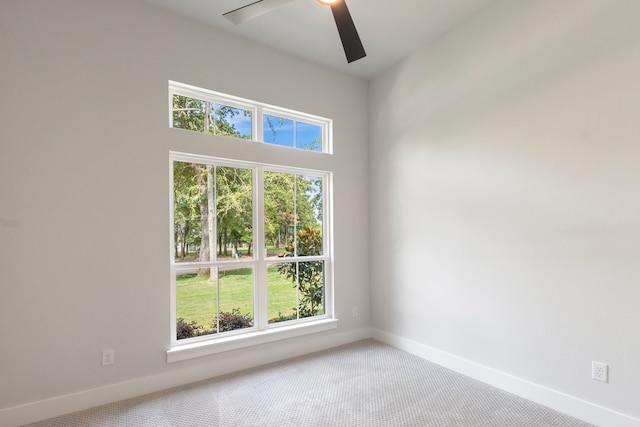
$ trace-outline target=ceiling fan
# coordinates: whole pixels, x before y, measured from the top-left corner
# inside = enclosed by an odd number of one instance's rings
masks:
[[[341,39],[348,63],[353,62],[366,56],[365,51],[347,6],[344,0],[317,0],[319,3],[330,6],[332,11],[337,28]],[[279,6],[296,0],[259,0],[239,8],[223,14],[228,20],[237,25],[271,11]]]

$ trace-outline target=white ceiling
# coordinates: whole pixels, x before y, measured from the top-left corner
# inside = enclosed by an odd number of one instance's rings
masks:
[[[368,79],[380,73],[447,31],[463,20],[496,0],[346,0],[368,56],[348,65],[344,53],[330,8],[320,4],[315,0],[298,0],[284,5],[266,14],[239,25],[233,24],[221,15],[250,3],[256,0],[145,0],[152,4],[223,30],[329,67],[357,76]]]

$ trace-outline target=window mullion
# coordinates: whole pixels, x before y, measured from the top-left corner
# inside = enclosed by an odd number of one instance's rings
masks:
[[[293,123],[293,148],[298,148],[297,143],[297,120],[294,120]]]
[[[217,196],[218,198],[217,166],[213,165],[207,166],[208,175],[207,180],[212,179],[212,192],[207,196],[213,199],[208,199],[209,209],[209,215],[208,219],[209,223],[209,261],[218,261],[217,248],[217,237],[218,233],[217,222]],[[220,277],[218,267],[213,267],[209,269],[210,278],[215,271],[216,300],[215,303],[216,311],[215,315],[216,331],[220,332]],[[214,125],[214,133],[215,131],[215,123]]]
[[[264,224],[265,213],[264,206],[264,169],[261,165],[254,169],[254,184],[253,202],[255,207],[253,216],[254,240],[254,255],[258,264],[255,273],[255,308],[254,323],[257,328],[261,330],[268,328],[268,303],[267,280],[267,267],[265,250],[266,246],[264,238],[265,225]]]
[[[254,139],[256,141],[260,142],[264,142],[264,114],[262,106],[256,106],[256,119],[253,128],[256,133]]]
[[[297,174],[292,174],[293,180],[293,235],[294,257],[298,256],[297,228],[297,222],[298,224],[297,217]]]

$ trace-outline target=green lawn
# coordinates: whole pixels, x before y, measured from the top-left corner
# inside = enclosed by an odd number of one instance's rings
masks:
[[[253,315],[253,283],[252,270],[248,268],[220,271],[219,287],[208,275],[186,274],[178,276],[176,282],[176,310],[177,318],[183,318],[189,323],[193,321],[206,327],[210,326],[216,315],[217,303],[221,312],[230,312],[234,309],[239,308],[241,313]],[[285,316],[292,315],[296,304],[296,290],[290,280],[279,273],[274,265],[268,269],[268,318],[272,319],[278,317],[280,313]]]

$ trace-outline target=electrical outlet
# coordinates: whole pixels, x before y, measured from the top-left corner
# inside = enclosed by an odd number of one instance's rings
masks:
[[[356,306],[354,307],[353,308],[353,317],[357,317],[359,314],[359,310],[357,306]]]
[[[592,380],[599,381],[607,383],[608,381],[608,365],[600,362],[592,361]]]
[[[115,353],[114,349],[104,349],[102,353],[102,366],[107,366],[114,365],[115,361]]]

